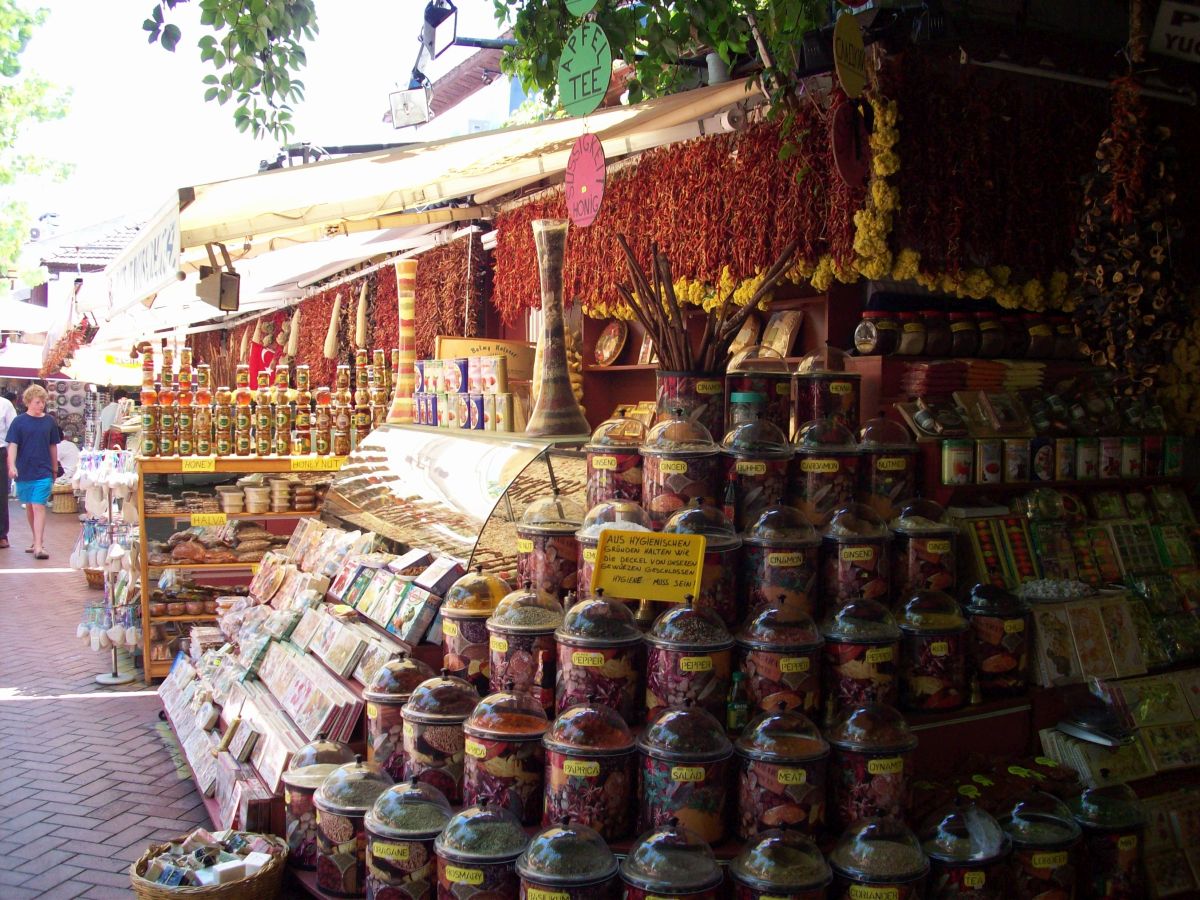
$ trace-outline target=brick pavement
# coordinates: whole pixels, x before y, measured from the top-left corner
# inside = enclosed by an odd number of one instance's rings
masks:
[[[82,573],[67,569],[67,560],[79,530],[74,516],[49,514],[46,535],[50,560],[36,561],[22,550],[30,541],[23,509],[11,502],[11,549],[0,550],[0,761],[0,899],[130,898],[128,865],[139,857],[149,842],[176,837],[209,820],[190,777],[183,779],[157,731],[159,702],[139,680],[127,686],[107,687],[94,683],[94,675],[107,670],[110,654],[93,652],[74,635],[84,604],[102,595],[86,588]]]

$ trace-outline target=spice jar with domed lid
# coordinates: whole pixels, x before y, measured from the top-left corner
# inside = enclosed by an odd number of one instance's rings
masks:
[[[849,354],[828,344],[803,356],[797,365],[792,384],[792,425],[798,429],[803,423],[833,417],[850,430],[858,429],[860,418],[861,374],[849,371]]]
[[[522,589],[510,593],[500,602],[486,623],[489,636],[490,674],[491,691],[501,690],[510,679],[515,690],[528,692],[541,704],[548,714],[553,712],[557,653],[554,632],[562,623],[564,616],[562,605],[551,596],[534,588],[532,582],[526,581]]]
[[[732,676],[732,657],[733,639],[715,610],[693,607],[690,598],[684,605],[671,608],[659,615],[646,636],[647,645],[646,720],[652,722],[660,710],[683,705],[690,700],[719,719],[724,717]]]
[[[823,688],[830,715],[870,703],[898,704],[899,695],[897,677],[901,632],[895,618],[887,608],[874,600],[855,600],[830,615],[821,624],[821,631],[825,640],[824,655]]]
[[[529,837],[517,818],[508,810],[485,799],[476,805],[468,807],[452,817],[435,841],[435,852],[437,863],[437,900],[495,900],[499,898],[516,898],[521,890],[515,863],[530,841]]]
[[[619,601],[607,600],[601,591],[591,599],[576,604],[566,613],[563,623],[555,632],[557,646],[556,707],[559,712],[591,698],[612,708],[630,725],[640,722],[643,704],[640,690],[645,651],[642,634],[629,607]]]
[[[433,669],[420,660],[407,656],[385,662],[363,692],[367,714],[368,761],[378,763],[396,780],[404,779],[403,730],[402,708],[416,687],[436,674]]]
[[[725,379],[725,427],[727,431],[735,427],[737,423],[734,413],[735,394],[754,394],[759,398],[755,405],[762,413],[763,419],[774,425],[787,435],[790,429],[791,407],[791,370],[785,360],[777,351],[762,345],[753,345],[733,355],[726,368]]]
[[[1031,635],[1029,607],[1015,595],[1003,589],[991,585],[977,584],[972,589],[965,608],[969,623],[968,654],[973,672],[981,693],[986,698],[1017,695],[1026,692]]]
[[[1006,873],[1011,842],[996,820],[981,807],[959,795],[955,803],[933,813],[922,827],[920,834],[923,849],[931,863],[929,888],[933,897],[969,897],[984,900],[1000,900],[1008,896]]]
[[[1109,900],[1119,900],[1144,896],[1145,888],[1142,872],[1145,820],[1142,804],[1132,789],[1125,783],[1086,789],[1068,805],[1083,835],[1080,871],[1084,896]]]
[[[872,818],[860,822],[845,831],[830,853],[829,860],[835,877],[833,886],[828,896],[837,900],[860,900],[867,897],[886,897],[890,900],[914,900],[923,896],[923,887],[929,868],[929,863],[915,835],[901,820]]]
[[[359,755],[354,761],[336,768],[327,776],[315,794],[314,801],[317,811],[318,843],[317,882],[319,889],[338,896],[349,897],[362,896],[365,892],[367,838],[364,818],[381,793],[394,784],[393,780],[379,765],[364,762]]]
[[[542,823],[549,824],[566,816],[595,828],[608,842],[629,837],[634,827],[634,793],[637,774],[637,754],[633,735],[624,720],[609,706],[591,701],[570,707],[556,718],[542,740],[546,751],[545,800]]]
[[[392,896],[387,890],[397,891],[411,900],[434,900],[434,841],[452,816],[450,805],[442,793],[430,785],[410,780],[390,787],[381,794],[365,817],[367,836],[366,860],[367,864],[366,890],[369,896],[377,898]]]
[[[953,598],[941,591],[916,591],[904,604],[896,619],[902,632],[900,671],[901,702],[905,709],[919,711],[945,711],[959,708],[967,702],[968,694],[966,633],[968,625],[959,605]]]
[[[480,693],[489,691],[490,675],[488,640],[486,623],[496,606],[510,591],[509,585],[501,578],[484,572],[482,565],[457,580],[448,590],[440,608],[443,639],[443,665],[451,675],[470,681]]]
[[[643,460],[643,489],[641,502],[649,517],[654,530],[661,530],[670,516],[697,498],[710,506],[718,501],[719,449],[711,432],[697,420],[684,417],[682,409],[674,409],[671,417],[652,426],[640,450]]]
[[[883,520],[871,508],[859,503],[851,503],[836,511],[824,528],[821,551],[822,564],[821,587],[823,598],[822,612],[836,609],[855,599],[875,600],[886,605],[890,601],[891,583],[890,546],[891,534]]]
[[[462,787],[464,764],[464,741],[463,724],[480,699],[477,691],[469,682],[451,675],[444,668],[442,674],[419,684],[403,708],[403,732],[406,778],[414,778],[436,786],[455,805],[462,803]]]
[[[577,599],[581,601],[592,596],[592,577],[595,565],[597,549],[601,532],[605,530],[620,530],[645,532],[653,530],[650,516],[637,501],[621,499],[613,499],[599,502],[589,510],[575,536],[579,551],[579,558]]]
[[[826,767],[830,751],[829,745],[809,718],[780,704],[776,710],[762,713],[750,722],[735,743],[735,752],[739,761],[737,829],[739,839],[748,840],[761,831],[781,827],[792,827],[812,836],[824,826],[826,807]]]
[[[553,597],[560,597],[577,587],[578,549],[574,536],[582,524],[584,510],[575,503],[562,497],[556,488],[551,497],[536,501],[527,507],[516,527],[517,535],[517,572],[519,582],[532,581],[535,588]]]
[[[772,829],[761,833],[751,840],[728,865],[734,885],[734,900],[766,900],[770,898],[785,898],[789,900],[824,900],[826,888],[832,880],[832,870],[812,839],[796,830]]]
[[[872,703],[842,711],[825,733],[831,747],[830,824],[835,829],[842,829],[862,820],[878,816],[903,819],[907,812],[913,763],[912,757],[917,745],[917,739],[900,713],[893,706]]]
[[[1009,889],[1013,897],[1074,897],[1078,878],[1076,851],[1081,836],[1081,829],[1067,806],[1051,793],[1033,790],[1019,796],[1007,813],[998,817],[1001,825],[1011,839],[1013,849],[1009,866]]]
[[[760,514],[786,490],[789,464],[793,452],[784,431],[767,419],[760,417],[732,428],[724,437],[721,446],[722,470],[721,480],[725,516],[732,521],[736,530],[740,531],[757,520]]]
[[[739,557],[742,542],[731,523],[716,506],[702,504],[697,498],[692,500],[689,506],[676,512],[662,527],[662,532],[672,534],[700,534],[706,537],[700,591],[693,601],[696,608],[712,608],[729,628],[736,627],[746,611],[737,594],[737,577]]]
[[[745,674],[747,698],[753,709],[770,712],[781,707],[795,709],[808,715],[821,715],[823,709],[821,686],[821,657],[824,641],[815,623],[805,611],[782,603],[778,605],[762,607],[748,617],[735,638],[738,650],[738,670]]]
[[[293,867],[304,870],[313,870],[317,867],[318,851],[317,815],[313,797],[327,776],[341,765],[354,761],[355,755],[352,749],[344,743],[327,739],[322,731],[315,740],[304,745],[293,754],[287,770],[283,773],[285,816],[285,832],[289,847],[288,864]]]
[[[553,897],[557,900],[611,900],[617,886],[618,862],[603,837],[589,826],[564,817],[559,822],[549,825],[533,837],[515,864],[520,881],[520,896],[528,899]]]
[[[795,440],[796,455],[791,464],[789,476],[789,503],[798,509],[813,526],[822,527],[827,523],[832,513],[854,500],[861,454],[852,432],[837,419],[824,419],[807,422],[799,428]]]
[[[889,521],[894,535],[893,572],[894,597],[901,598],[910,596],[914,591],[927,589],[954,592],[957,581],[956,547],[957,541],[957,529],[947,522],[945,510],[932,500],[908,498],[903,502],[896,516]]]
[[[793,607],[812,615],[817,604],[820,536],[799,511],[778,499],[744,530],[740,570],[740,591],[747,599],[747,608],[752,611],[762,604],[774,604]]]
[[[485,796],[514,813],[523,825],[536,825],[541,821],[544,760],[542,738],[549,724],[541,704],[528,693],[514,690],[511,680],[504,689],[481,699],[463,725],[465,758],[463,785],[463,802],[468,805],[476,803]]]
[[[915,494],[917,486],[918,449],[909,432],[902,424],[880,416],[867,421],[859,433],[858,445],[861,455],[858,465],[858,481],[855,499],[874,509],[884,521],[889,521],[897,515],[904,500]]]
[[[622,862],[621,871],[625,900],[659,900],[716,900],[722,881],[721,870],[709,845],[691,829],[681,825],[677,818],[670,818],[661,826],[640,836]]]
[[[618,409],[616,416],[601,423],[593,433],[590,442],[583,447],[586,457],[586,506],[588,511],[603,500],[628,500],[639,504],[641,500],[643,480],[642,458],[638,449],[646,439],[646,427],[641,422],[626,415],[626,409]]]

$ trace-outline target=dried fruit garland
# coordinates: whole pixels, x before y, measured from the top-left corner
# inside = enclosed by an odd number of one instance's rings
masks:
[[[485,278],[486,259],[478,233],[473,233],[421,254],[418,258],[415,289],[415,350],[417,358],[430,358],[434,356],[435,338],[439,335],[472,335],[478,333]]]
[[[56,342],[47,354],[39,372],[39,377],[44,378],[60,372],[63,366],[70,363],[73,358],[75,351],[86,345],[95,334],[92,326],[86,319],[77,325],[67,330]]]

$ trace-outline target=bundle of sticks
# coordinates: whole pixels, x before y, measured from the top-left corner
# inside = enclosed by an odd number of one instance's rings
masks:
[[[754,294],[744,306],[737,308],[733,302],[733,290],[725,296],[715,315],[708,315],[698,348],[693,349],[683,312],[674,292],[671,266],[665,255],[660,253],[656,242],[651,245],[652,273],[649,277],[636,258],[625,236],[618,233],[617,238],[625,255],[632,286],[621,284],[617,289],[650,337],[657,351],[661,368],[667,371],[713,373],[723,370],[730,346],[745,320],[787,272],[798,245],[795,239],[785,247],[780,256],[765,274]]]

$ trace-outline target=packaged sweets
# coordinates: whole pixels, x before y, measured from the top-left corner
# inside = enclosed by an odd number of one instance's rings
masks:
[[[529,899],[552,896],[564,900],[608,900],[614,895],[618,863],[603,837],[587,825],[565,820],[549,826],[534,836],[515,864],[520,881],[520,896]]]
[[[740,569],[739,590],[747,600],[747,609],[752,610],[765,603],[789,606],[813,616],[817,607],[820,537],[812,526],[792,507],[778,503],[766,509],[744,532]]]
[[[734,900],[762,900],[769,897],[786,897],[792,900],[824,900],[826,888],[832,880],[832,871],[820,851],[810,838],[794,830],[771,829],[763,832],[747,843],[728,866],[734,885]]]
[[[799,712],[787,710],[781,706],[778,710],[761,713],[747,725],[734,745],[739,767],[738,788],[737,835],[742,840],[748,840],[761,831],[787,826],[812,836],[824,826],[826,806],[826,767],[831,748],[811,721]]]
[[[904,605],[897,618],[902,633],[900,675],[902,705],[905,709],[920,711],[943,711],[958,708],[966,703],[969,692],[967,673],[967,622],[959,606],[949,595],[939,591],[917,591]]]
[[[690,602],[683,606],[675,606],[659,615],[646,636],[647,650],[646,719],[652,722],[660,710],[681,706],[690,701],[720,719],[724,717],[731,682],[733,639],[720,618],[711,609],[694,608]]]
[[[831,747],[829,810],[831,828],[839,830],[874,817],[891,817],[903,821],[908,809],[912,768],[912,755],[918,743],[905,720],[893,707],[882,704],[868,704],[855,709],[845,710],[837,716],[825,735]]]
[[[529,837],[513,814],[485,799],[475,806],[468,807],[452,817],[434,843],[437,867],[437,900],[487,900],[501,897],[516,898],[521,890],[515,864],[529,842]]]
[[[796,455],[792,462],[789,477],[789,501],[816,527],[823,527],[834,512],[853,501],[857,491],[858,470],[861,454],[851,431],[837,420],[823,419],[809,422],[799,429],[795,442]]]
[[[360,896],[365,892],[367,839],[364,818],[379,796],[395,782],[379,766],[361,761],[360,756],[356,761],[340,766],[328,775],[314,796],[318,836],[317,883],[321,890],[338,896],[349,897]]]
[[[719,721],[699,707],[691,706],[666,710],[645,728],[636,741],[641,757],[639,785],[639,831],[658,827],[675,819],[709,843],[719,843],[726,835],[725,814],[729,766],[733,748]]]
[[[672,821],[640,837],[632,847],[621,865],[621,879],[624,885],[624,897],[628,900],[647,900],[651,897],[672,900],[716,900],[723,876],[710,847],[701,837],[689,829]]]
[[[827,708],[832,715],[844,709],[853,709],[868,703],[898,704],[899,695],[897,677],[901,632],[895,619],[887,608],[873,600],[858,600],[850,603],[828,616],[820,627],[825,640],[823,682]]]
[[[710,432],[696,420],[683,417],[682,411],[677,409],[673,417],[663,420],[650,429],[640,451],[643,458],[643,478],[642,503],[655,530],[660,530],[670,516],[696,498],[709,505],[717,503],[717,485],[720,465],[719,450]]]
[[[415,900],[433,900],[436,881],[435,840],[452,816],[448,800],[431,785],[413,781],[396,785],[382,792],[365,818],[367,837],[366,861],[367,865],[366,892],[370,898],[386,897],[389,888]]]
[[[824,641],[811,617],[800,609],[782,604],[774,606],[767,606],[750,615],[737,634],[738,669],[746,675],[747,697],[753,708],[760,711],[772,711],[781,708],[796,709],[810,716],[820,716],[823,712],[821,685],[821,658]]]
[[[916,837],[900,819],[867,819],[859,822],[844,832],[828,857],[834,874],[834,884],[828,896],[840,900],[859,900],[866,897],[887,897],[891,900],[913,900],[924,896],[923,885],[930,866]]]
[[[403,736],[406,778],[419,780],[437,787],[453,805],[461,803],[465,752],[463,724],[480,699],[471,683],[442,671],[442,675],[425,681],[416,688],[403,708]]]
[[[471,805],[486,797],[514,813],[523,825],[535,825],[541,822],[544,760],[543,735],[550,725],[541,703],[528,693],[515,690],[510,679],[503,690],[481,699],[462,726],[465,737],[464,752],[463,803]]]

